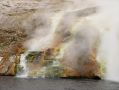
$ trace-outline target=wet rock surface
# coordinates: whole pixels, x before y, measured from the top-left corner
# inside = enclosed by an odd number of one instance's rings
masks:
[[[11,77],[0,77],[0,90],[119,90],[119,83],[110,81],[99,80],[98,82],[98,80],[84,79],[39,79],[41,78],[37,79],[27,79]]]
[[[16,75],[16,68],[20,61],[21,60],[17,61],[17,59],[24,50],[24,46],[23,45],[26,40],[35,37],[31,34],[38,30],[43,30],[47,31],[51,29],[51,23],[52,23],[51,19],[54,15],[55,14],[60,12],[61,11],[70,11],[64,15],[57,28],[56,28],[58,35],[54,36],[54,40],[56,44],[55,43],[54,47],[60,46],[60,44],[65,43],[62,41],[65,41],[64,38],[70,35],[69,31],[70,31],[79,19],[92,14],[96,13],[97,8],[95,7],[94,2],[90,2],[93,0],[87,0],[84,2],[81,0],[77,6],[77,0],[69,0],[71,1],[65,0],[20,0],[22,1],[16,0],[11,1],[9,0],[0,0],[0,28],[0,57],[2,58],[0,61],[0,75]],[[70,58],[72,59],[68,58],[67,59],[68,55],[64,56],[63,60],[67,62],[64,64],[65,68],[65,73],[63,69],[63,72],[65,75],[66,73],[65,77],[70,76],[93,77],[98,76],[99,71],[100,67],[99,67],[97,62],[96,61],[96,55],[95,51],[93,56],[92,54],[92,50],[91,50],[90,54],[92,55],[79,55],[78,59]],[[43,59],[47,61],[44,64],[44,61],[39,58],[40,55],[35,57],[35,55],[33,57],[38,60],[36,60],[32,62],[28,62],[28,66],[33,76],[42,68],[40,67],[47,67],[46,63],[51,64],[53,64],[55,60],[54,61],[50,58],[52,60]],[[51,67],[45,68],[46,70],[45,74],[51,75],[56,74],[57,77],[57,72],[62,71],[61,69],[58,70],[59,67],[55,67],[51,65]],[[91,44],[89,43],[82,43],[82,40],[85,39],[86,34],[84,37],[80,35],[78,36],[82,38],[80,42],[81,42],[83,47],[83,44]],[[68,48],[73,51],[74,50],[78,48],[77,45],[73,48],[72,49],[73,45]],[[51,57],[53,56],[54,51],[50,53],[52,54],[50,55],[45,55],[46,57],[50,56]],[[14,56],[16,57],[12,58],[14,60],[10,60],[11,56],[12,57]],[[62,32],[66,31],[66,33],[62,33]],[[87,54],[85,51],[83,54]],[[66,53],[70,52],[71,51],[67,51]],[[94,48],[96,47],[90,47],[92,48],[90,49]],[[69,60],[73,61],[75,62],[69,62],[71,61]],[[78,71],[77,68],[81,70]],[[68,24],[67,20],[69,20]],[[35,42],[32,44],[36,44]],[[66,64],[70,64],[69,66]],[[43,52],[47,52],[47,49],[46,51]],[[54,63],[57,63],[57,59],[56,62]],[[77,66],[78,64],[78,67],[74,67]],[[42,64],[43,62],[44,66]],[[88,69],[88,70],[85,69],[89,68]],[[38,40],[40,39],[39,37]],[[48,48],[51,49],[53,48]],[[55,58],[54,56],[53,59]],[[82,58],[85,57],[87,58]],[[85,59],[84,61],[82,60]]]
[[[0,64],[0,75],[11,76],[15,76],[17,71],[17,65],[18,65],[20,61],[19,58],[21,56],[15,55],[10,56],[8,52],[5,52],[3,56],[1,57]]]
[[[0,63],[0,75],[8,75],[15,76],[17,71],[17,64],[21,61],[19,60],[20,54],[21,54],[23,50],[23,46],[22,44],[24,41],[26,37],[26,36],[22,31],[22,30],[6,29],[7,30],[3,29],[0,29],[0,58],[1,56]]]

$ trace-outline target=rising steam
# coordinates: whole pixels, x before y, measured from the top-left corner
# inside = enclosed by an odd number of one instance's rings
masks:
[[[95,22],[98,22],[97,25],[100,29],[101,32],[102,30],[101,43],[99,50],[99,55],[101,61],[101,59],[104,60],[106,62],[106,66],[105,79],[110,80],[119,81],[119,76],[118,78],[119,72],[119,54],[118,56],[119,52],[119,44],[118,33],[119,25],[118,27],[119,19],[118,20],[119,12],[119,1],[117,0],[101,0],[98,2],[99,8],[100,6],[99,11],[99,16],[95,16],[99,19],[94,18],[95,20],[93,21],[98,20]]]
[[[98,51],[97,60],[100,62],[106,62],[105,69],[106,67],[105,78],[105,79],[119,81],[119,70],[118,72],[119,66],[119,50],[118,33],[119,25],[118,27],[119,22],[118,18],[119,14],[119,1],[117,0],[94,0],[96,1],[91,0],[92,3],[93,1],[93,8],[94,12],[90,13],[90,14],[86,12],[90,10],[85,11],[86,7],[82,8],[77,6],[76,9],[70,10],[70,8],[67,9],[69,10],[59,11],[60,12],[50,14],[46,12],[42,12],[42,14],[38,14],[34,13],[33,16],[29,17],[28,20],[23,23],[24,27],[30,27],[25,30],[29,33],[30,37],[28,41],[25,44],[29,51],[37,51],[42,50],[56,46],[59,44],[66,43],[65,46],[64,53],[65,63],[72,65],[72,67],[78,70],[80,70],[80,66],[78,66],[78,61],[80,57],[86,57],[91,51],[95,42],[100,38],[100,42]],[[94,7],[94,2],[96,7],[96,11],[95,13]],[[79,13],[83,13],[84,15],[79,16]],[[81,1],[79,0],[75,0],[76,2]],[[84,11],[85,13],[81,12]],[[63,41],[68,40],[65,42]]]

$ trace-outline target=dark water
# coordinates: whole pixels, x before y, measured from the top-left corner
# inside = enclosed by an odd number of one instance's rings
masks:
[[[119,83],[115,82],[100,80],[83,79],[22,79],[11,77],[0,77],[0,90],[119,90]]]

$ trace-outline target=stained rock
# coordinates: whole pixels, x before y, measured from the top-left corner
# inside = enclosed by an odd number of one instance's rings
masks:
[[[53,45],[44,50],[39,50],[31,52],[26,56],[28,72],[28,76],[31,77],[84,77],[89,78],[97,76],[100,77],[100,66],[97,61],[96,58],[97,42],[95,41],[99,39],[95,36],[98,36],[95,29],[91,27],[89,22],[88,24],[83,22],[82,18],[86,19],[85,17],[89,16],[96,13],[97,9],[94,2],[91,0],[85,0],[85,2],[81,0],[26,0],[1,0],[0,3],[0,12],[1,10],[0,17],[0,71],[0,75],[16,75],[17,71],[22,69],[25,67],[19,66],[20,60],[20,55],[26,51],[27,51],[28,47],[24,47],[23,45],[25,41],[29,40],[34,37],[37,33],[36,31],[43,30],[47,31],[44,33],[43,31],[42,35],[37,37],[37,39],[36,44],[43,35],[48,36],[49,33],[52,28],[52,17],[59,13],[64,12],[64,13],[56,28],[56,30],[53,34]],[[44,43],[40,43],[40,45],[45,46],[47,45],[41,45]],[[28,43],[33,45],[36,43]],[[81,22],[81,25],[78,25],[79,22]],[[34,33],[35,35],[31,35]]]
[[[4,55],[0,62],[0,75],[10,75],[15,76],[16,74],[16,57],[15,56],[9,57],[11,56],[7,55],[7,52],[5,56]]]

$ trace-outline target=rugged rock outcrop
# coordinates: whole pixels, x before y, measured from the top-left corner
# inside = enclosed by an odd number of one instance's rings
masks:
[[[91,44],[89,43],[87,38],[89,38],[87,33],[83,32],[84,36],[78,35],[77,36],[72,38],[72,29],[78,21],[79,22],[81,21],[79,20],[95,13],[97,9],[93,0],[83,0],[85,1],[79,0],[0,0],[0,58],[0,75],[16,75],[16,70],[18,64],[19,66],[20,58],[20,54],[24,52],[24,50],[29,48],[24,47],[24,42],[29,39],[34,38],[34,35],[32,35],[35,31],[42,30],[46,30],[46,34],[47,33],[51,30],[52,20],[51,18],[57,14],[63,12],[66,14],[62,15],[62,18],[57,26],[56,31],[54,35],[53,42],[53,47],[50,47],[43,51],[34,52],[30,52],[27,58],[26,56],[27,61],[28,59],[27,66],[30,70],[29,71],[29,76],[33,77],[34,76],[43,76],[45,75],[47,77],[51,76],[66,77],[78,76],[79,77],[91,77],[100,76],[100,67],[97,62],[96,59],[96,50],[94,50],[96,45],[95,46],[94,42],[90,48],[89,53],[83,51],[83,55],[80,55],[80,53],[76,54],[77,59],[74,54],[74,59],[69,57],[70,53],[66,53],[72,51],[70,50],[76,51],[74,50],[81,46],[79,45],[87,44]],[[64,54],[62,58],[57,59],[57,55],[60,55],[60,49],[64,50]],[[76,38],[79,38],[78,40],[77,41],[79,46],[73,45],[73,42],[74,44]],[[66,48],[65,43],[70,43],[69,48]],[[82,40],[85,40],[86,38],[88,43],[82,42]],[[77,67],[74,66],[76,65],[72,65],[73,63],[77,65]],[[58,48],[59,51],[56,51],[57,46]],[[71,40],[72,43],[71,43],[67,40]],[[80,51],[83,49],[77,49]],[[64,49],[65,46],[66,52]],[[79,56],[78,58],[77,56],[78,54]],[[89,29],[88,34],[90,31]],[[79,43],[78,41],[80,39]],[[84,28],[87,29],[89,28]],[[31,43],[34,44],[36,43]]]

